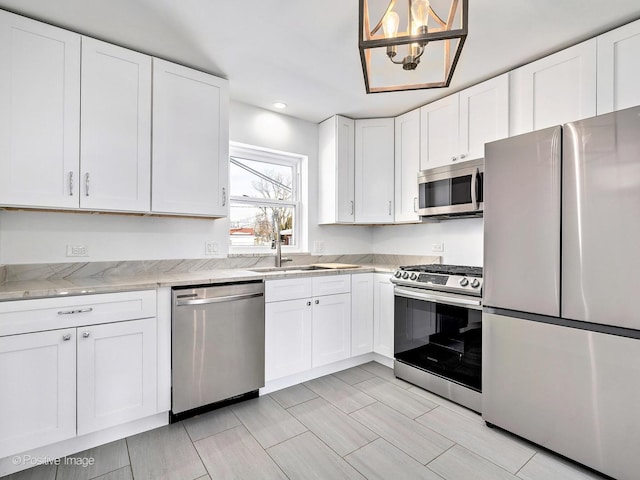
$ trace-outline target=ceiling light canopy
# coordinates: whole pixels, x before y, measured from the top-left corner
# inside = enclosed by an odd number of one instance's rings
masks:
[[[366,89],[367,93],[372,93],[448,87],[450,83],[468,32],[468,0],[359,0],[359,45]],[[398,31],[403,19],[407,30]]]
[[[273,106],[278,109],[283,109],[287,107],[287,104],[282,102],[275,102],[274,101]]]

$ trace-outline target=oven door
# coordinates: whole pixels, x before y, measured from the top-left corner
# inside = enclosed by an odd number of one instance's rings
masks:
[[[432,216],[478,214],[483,211],[483,190],[482,186],[484,175],[483,160],[442,167],[421,172],[418,176],[419,198],[418,215],[423,216]]]
[[[482,312],[480,299],[475,297],[432,292],[419,289],[395,286],[394,327],[394,355],[396,360],[429,372],[477,391],[481,393],[482,339]]]

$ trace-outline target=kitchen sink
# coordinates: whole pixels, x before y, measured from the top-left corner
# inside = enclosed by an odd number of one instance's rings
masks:
[[[262,273],[277,272],[288,272],[292,273],[310,271],[325,270],[329,270],[332,268],[316,266],[308,265],[288,265],[290,266],[274,267],[262,267],[254,268],[250,269],[250,271]]]

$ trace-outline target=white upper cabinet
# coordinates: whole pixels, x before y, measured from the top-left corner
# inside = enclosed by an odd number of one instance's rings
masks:
[[[504,74],[432,103],[421,108],[421,142],[420,169],[424,170],[463,161],[484,158],[484,143],[507,137],[509,133],[509,76]]]
[[[596,115],[596,39],[592,39],[511,71],[511,87],[510,96],[511,120],[510,134],[515,135],[589,117]]]
[[[226,80],[165,61],[153,58],[153,130],[152,211],[159,213],[211,216],[226,216],[228,211],[228,84]]]
[[[598,66],[597,71],[597,114],[601,114],[640,105],[640,21],[636,21],[597,37]]]
[[[100,210],[136,211],[143,212],[150,210],[151,154],[151,57],[110,44],[82,37],[81,137],[80,206],[87,209]]]
[[[484,144],[493,141],[509,137],[509,74],[504,74],[459,92],[459,153],[460,160],[470,160],[484,158]]]
[[[0,10],[0,204],[18,206],[43,206],[55,208],[78,208],[78,188],[80,100],[80,35]]]
[[[438,167],[457,161],[459,156],[459,99],[458,95],[454,94],[420,108],[421,147],[420,164],[420,170]]]
[[[392,223],[394,218],[394,118],[383,118],[381,119],[355,120],[355,222],[361,224]]]
[[[318,223],[322,224],[343,223],[353,223],[355,218],[355,181],[354,176],[355,134],[354,130],[355,126],[354,120],[336,115],[326,120],[319,125],[319,218]]]
[[[418,194],[417,175],[420,168],[420,110],[417,109],[395,118],[395,222],[419,222],[419,217],[417,213]]]

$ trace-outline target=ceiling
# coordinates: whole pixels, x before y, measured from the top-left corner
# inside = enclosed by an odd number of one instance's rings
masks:
[[[2,8],[104,40],[206,71],[229,79],[232,99],[272,110],[275,100],[287,103],[286,114],[317,123],[335,114],[356,118],[392,116],[402,113],[640,17],[640,3],[636,0],[538,0],[534,1],[496,0],[469,0],[469,34],[450,88],[366,95],[358,48],[358,0],[179,0],[0,0]]]

